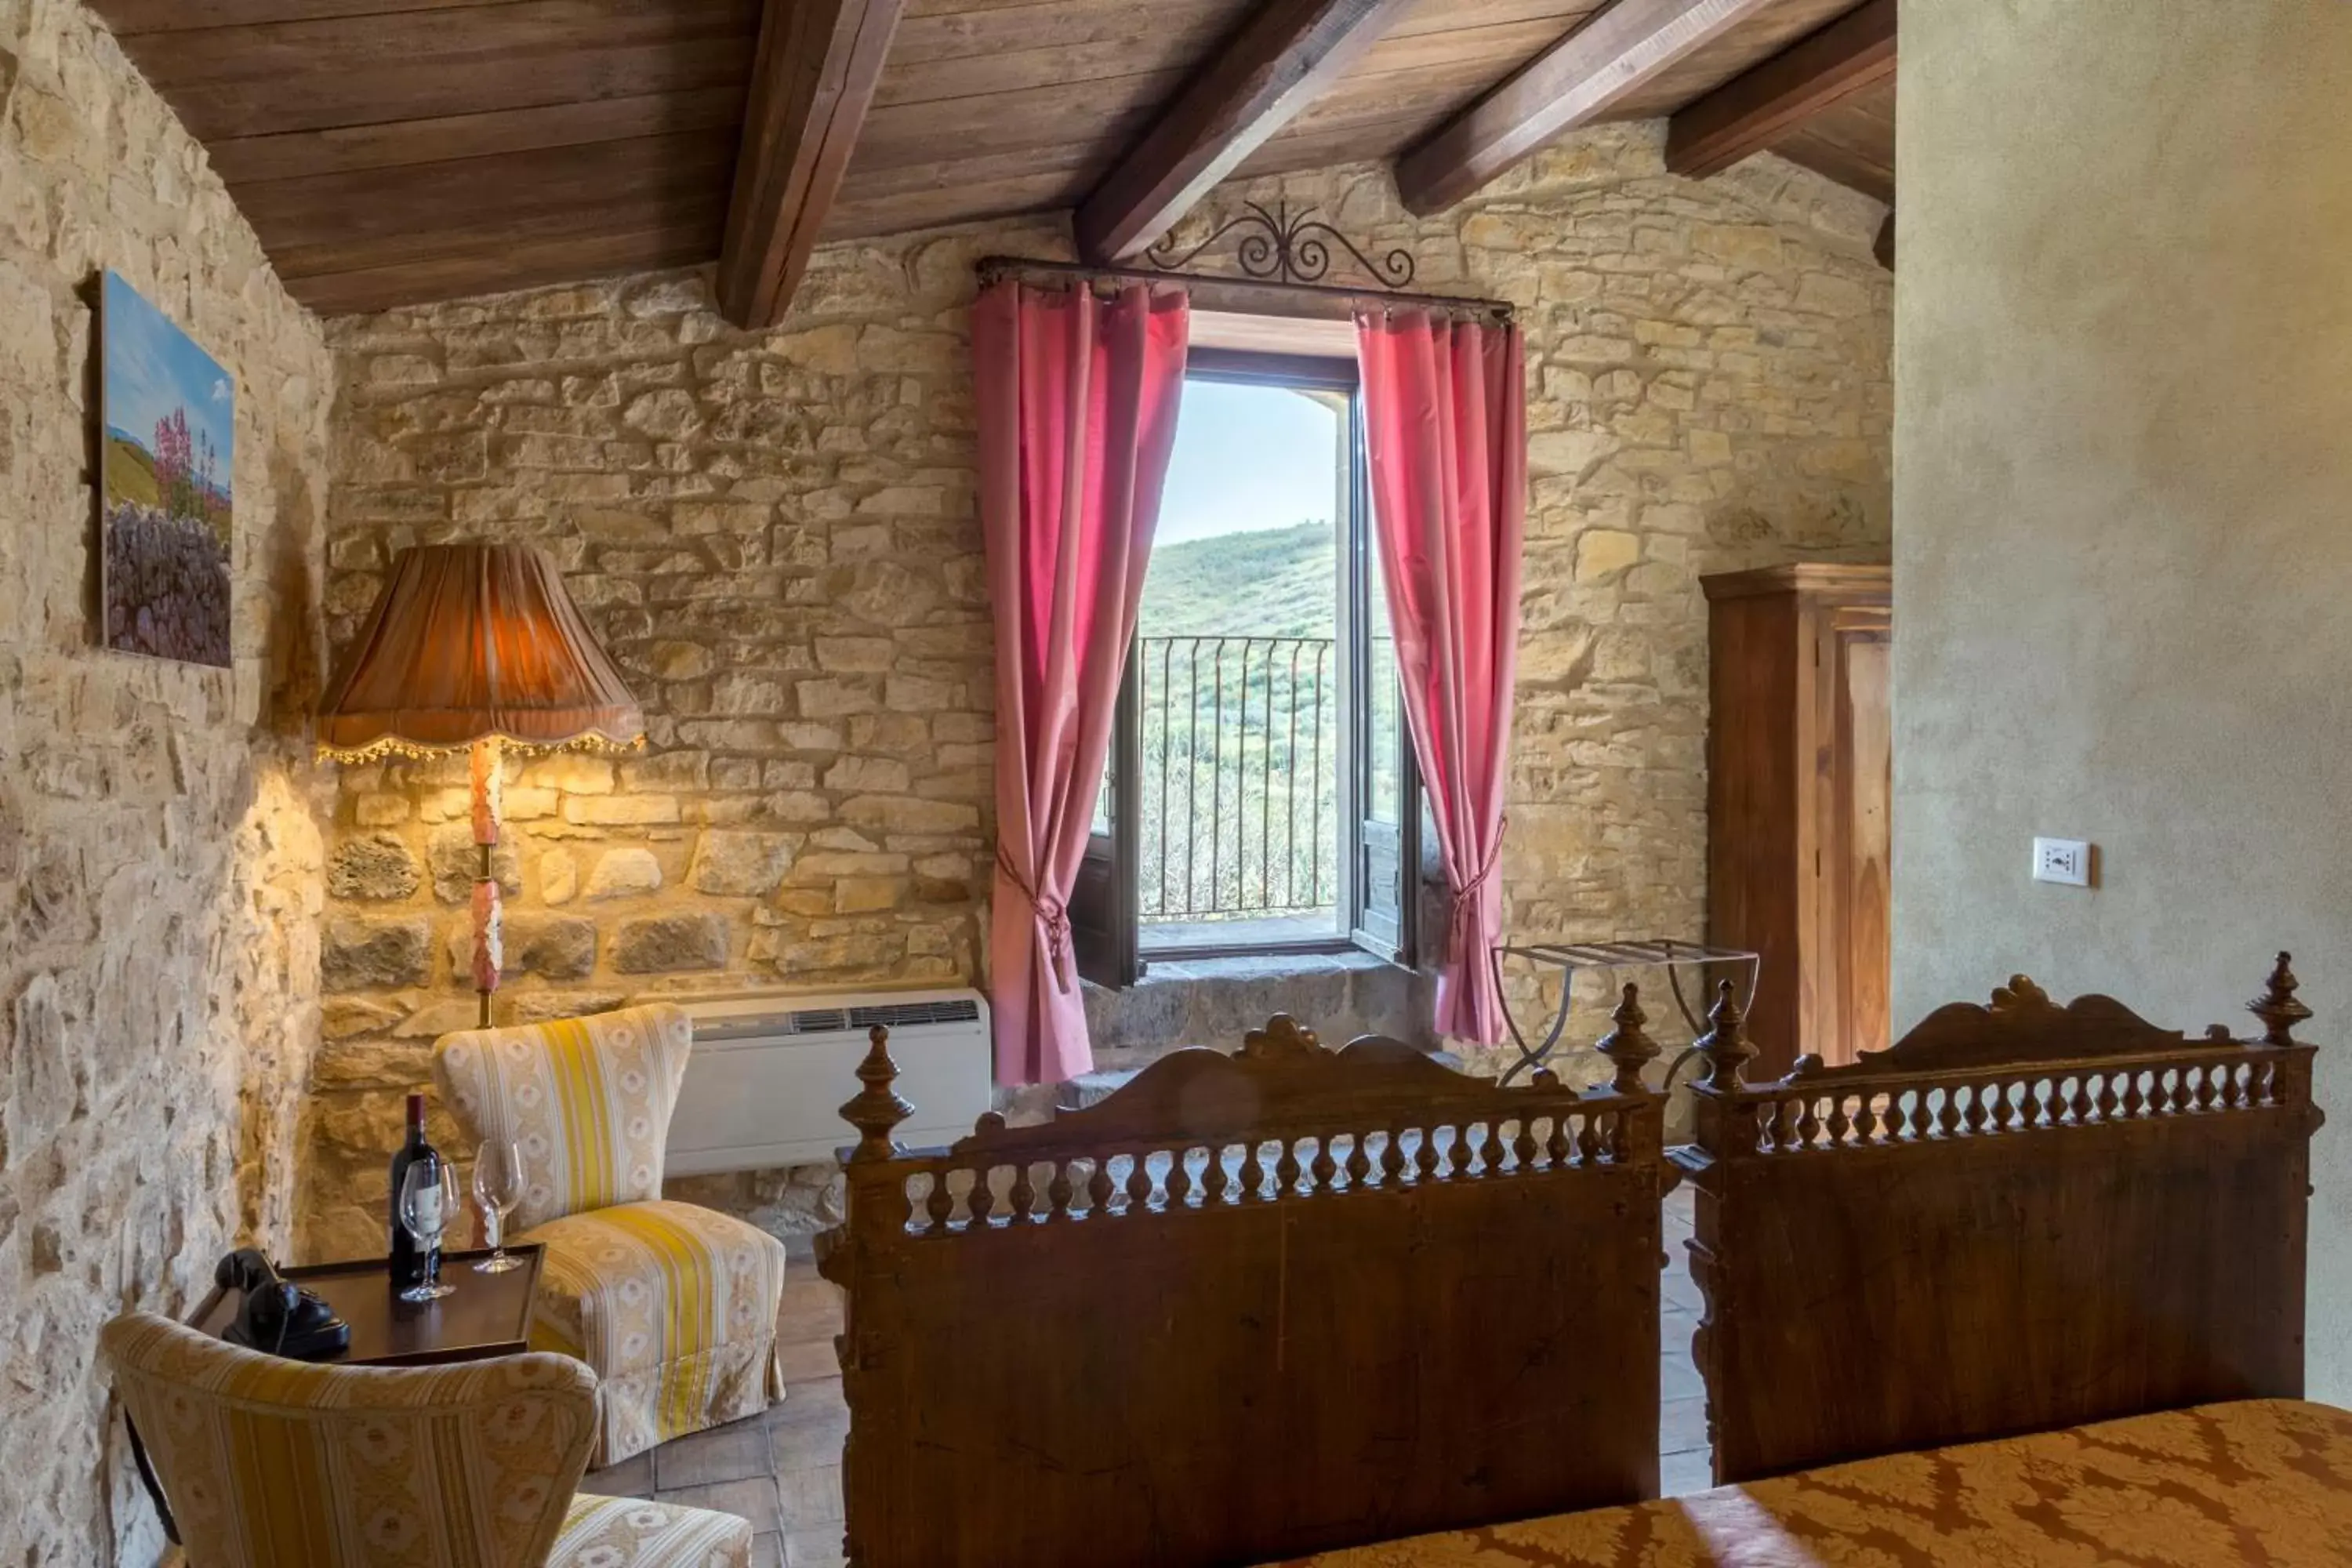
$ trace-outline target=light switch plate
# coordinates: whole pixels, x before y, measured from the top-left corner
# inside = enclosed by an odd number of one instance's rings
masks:
[[[2089,887],[2091,868],[2091,846],[2085,841],[2039,837],[2033,839],[2032,875],[2036,881],[2079,887]]]

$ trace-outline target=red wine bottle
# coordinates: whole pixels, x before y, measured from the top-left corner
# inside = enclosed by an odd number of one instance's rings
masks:
[[[427,1281],[437,1270],[439,1248],[437,1244],[430,1253],[420,1247],[402,1221],[400,1210],[404,1183],[410,1167],[421,1163],[436,1172],[442,1157],[425,1137],[425,1094],[414,1091],[407,1096],[405,1140],[390,1163],[389,1257],[391,1288],[396,1291]]]

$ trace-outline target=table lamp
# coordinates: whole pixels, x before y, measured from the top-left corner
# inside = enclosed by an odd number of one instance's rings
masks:
[[[446,544],[402,550],[362,628],[339,663],[318,709],[320,753],[341,762],[365,762],[391,754],[425,758],[469,750],[472,830],[480,856],[472,901],[475,978],[482,1026],[488,1026],[502,961],[499,891],[492,863],[499,830],[501,749],[630,748],[645,739],[643,713],[543,553],[528,545]]]

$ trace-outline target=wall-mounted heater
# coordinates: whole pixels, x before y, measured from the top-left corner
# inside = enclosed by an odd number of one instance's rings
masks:
[[[978,991],[965,989],[700,1000],[684,1004],[695,1021],[695,1044],[669,1129],[667,1161],[668,1174],[692,1174],[772,1168],[829,1161],[858,1135],[838,1114],[838,1107],[859,1091],[856,1069],[868,1049],[867,1030],[877,1023],[890,1029],[889,1049],[899,1072],[895,1087],[916,1109],[896,1135],[908,1147],[944,1145],[971,1133],[976,1119],[992,1105],[992,1065],[987,1003]]]

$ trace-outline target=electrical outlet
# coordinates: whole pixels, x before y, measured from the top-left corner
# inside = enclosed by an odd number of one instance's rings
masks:
[[[2091,868],[2091,846],[2085,841],[2038,837],[2033,839],[2032,874],[2033,880],[2078,887],[2089,887]]]

